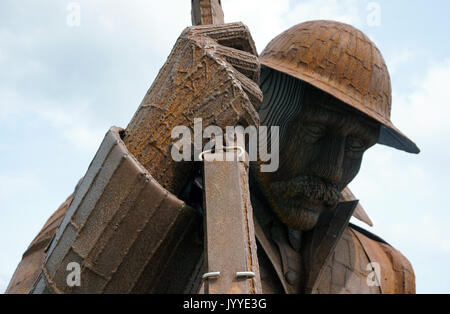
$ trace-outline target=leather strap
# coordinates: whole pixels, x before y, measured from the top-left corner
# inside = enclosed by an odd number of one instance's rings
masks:
[[[205,280],[205,294],[257,294],[262,293],[253,220],[253,211],[250,199],[248,183],[248,165],[246,160],[238,162],[236,152],[223,153],[219,153],[206,155],[204,163],[204,191],[205,213],[204,217],[205,227],[205,255],[207,263],[207,270],[209,275],[215,274],[218,278]],[[244,277],[251,273],[254,277]]]

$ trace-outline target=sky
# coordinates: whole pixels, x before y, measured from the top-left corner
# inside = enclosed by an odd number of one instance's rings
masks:
[[[126,127],[183,29],[190,25],[190,0],[155,1],[141,0],[91,0],[65,1],[1,0],[0,5],[0,132],[3,136],[0,151],[0,293],[4,291],[24,251],[48,218],[66,198],[86,171],[104,135],[112,125]],[[447,145],[450,134],[450,103],[447,94],[450,77],[450,2],[445,0],[426,1],[422,0],[370,1],[358,0],[222,0],[226,23],[240,21],[248,25],[260,53],[272,38],[295,24],[314,19],[330,19],[352,24],[367,34],[377,45],[384,56],[391,74],[393,93],[392,119],[394,124],[418,144],[422,151],[420,155],[411,155],[379,144],[365,154],[360,173],[350,186],[375,224],[373,228],[354,222],[377,234],[403,253],[414,266],[418,293],[450,293],[450,217],[448,197],[450,149]]]

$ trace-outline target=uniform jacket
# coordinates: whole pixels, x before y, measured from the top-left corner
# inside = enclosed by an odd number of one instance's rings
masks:
[[[200,212],[163,188],[128,151],[120,136],[121,129],[113,127],[106,135],[87,172],[72,194],[50,218],[27,249],[10,282],[6,293],[197,293],[202,291],[201,277],[205,270],[203,253],[202,216]],[[336,210],[323,214],[314,230],[298,237],[269,212],[257,192],[252,192],[252,203],[256,218],[255,222],[261,278],[264,293],[415,293],[414,273],[408,260],[398,251],[381,239],[360,228],[348,223],[358,202],[354,201],[341,203]],[[74,262],[81,266],[81,286],[68,287],[67,282],[67,265]]]

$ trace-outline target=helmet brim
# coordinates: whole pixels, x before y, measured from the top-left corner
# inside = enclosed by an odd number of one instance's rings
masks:
[[[333,96],[377,122],[381,125],[378,143],[384,145],[413,154],[419,154],[420,150],[416,144],[406,136],[397,128],[393,124],[392,122],[379,115],[377,115],[363,105],[357,100],[348,96],[346,93],[334,87],[306,74],[295,71],[278,63],[276,63],[271,60],[266,60],[265,58],[261,58],[261,65],[269,68],[273,70],[278,71],[308,83],[321,90]]]
[[[378,142],[380,144],[395,148],[409,153],[415,154],[419,154],[420,150],[417,145],[396,128],[390,128],[382,124],[381,125],[380,132],[380,136]]]

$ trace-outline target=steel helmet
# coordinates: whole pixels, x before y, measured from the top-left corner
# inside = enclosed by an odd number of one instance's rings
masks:
[[[260,56],[261,65],[286,74],[306,82],[333,96],[375,120],[381,124],[381,130],[378,142],[411,153],[420,153],[419,147],[394,126],[390,119],[392,98],[390,76],[384,60],[380,52],[373,42],[360,31],[352,26],[339,22],[319,20],[302,23],[292,27],[275,38],[270,42]]]

